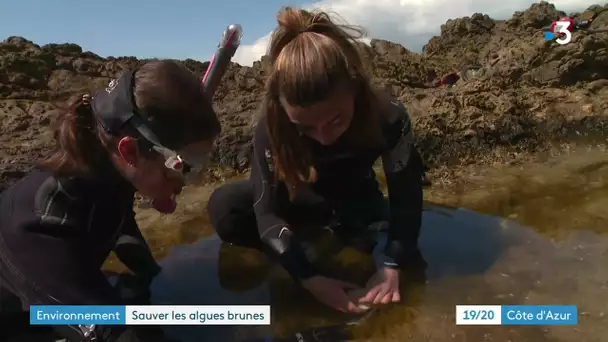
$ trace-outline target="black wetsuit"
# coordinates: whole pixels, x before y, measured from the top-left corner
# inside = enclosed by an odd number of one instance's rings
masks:
[[[290,225],[303,222],[327,222],[337,218],[339,230],[338,235],[355,235],[367,230],[370,224],[380,221],[389,221],[388,240],[385,250],[386,258],[382,261],[388,266],[402,265],[419,254],[417,246],[422,214],[422,160],[413,145],[412,123],[403,105],[392,102],[383,127],[383,134],[386,148],[380,149],[355,149],[340,140],[329,146],[324,146],[309,138],[302,136],[312,148],[318,180],[303,192],[297,194],[293,201],[289,200],[285,184],[275,181],[271,144],[264,119],[259,122],[254,133],[254,152],[250,179],[225,185],[217,189],[210,198],[208,208],[211,221],[217,233],[225,242],[271,250],[290,274],[297,279],[305,279],[317,273],[291,232]],[[389,195],[388,204],[380,190],[373,167],[376,160],[382,157]]]
[[[146,284],[160,271],[136,223],[133,209],[134,187],[115,172],[109,171],[102,176],[88,179],[72,177],[55,177],[51,171],[38,169],[31,172],[22,179],[0,194],[0,289],[5,299],[9,293],[20,300],[23,309],[27,311],[30,304],[61,305],[146,304],[146,298],[139,298],[130,303],[108,281],[101,268],[110,252],[114,251],[122,262]],[[97,326],[91,335],[97,335],[97,341],[115,341],[121,335],[134,334],[123,327]],[[84,333],[78,326],[58,327],[59,335],[72,341],[81,341]],[[14,308],[2,311],[2,317],[8,320]],[[137,341],[136,337],[128,337],[129,341]]]

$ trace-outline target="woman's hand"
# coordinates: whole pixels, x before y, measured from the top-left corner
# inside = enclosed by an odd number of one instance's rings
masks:
[[[351,301],[346,292],[353,289],[357,289],[358,286],[342,281],[321,276],[314,276],[302,282],[302,285],[315,296],[315,298],[324,304],[342,312],[357,313],[365,312],[365,309],[359,307]]]
[[[367,305],[375,305],[386,304],[400,301],[399,284],[399,270],[394,268],[384,267],[378,270],[372,278],[368,281],[365,294],[359,299],[359,303]]]

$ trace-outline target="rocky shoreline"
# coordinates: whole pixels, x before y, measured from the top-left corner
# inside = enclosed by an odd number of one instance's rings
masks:
[[[561,15],[552,4],[538,2],[523,12],[516,12],[510,20],[498,21],[482,14],[451,20],[441,26],[441,34],[431,39],[421,54],[412,53],[398,44],[374,39],[369,46],[362,45],[375,84],[391,93],[405,103],[413,118],[417,144],[432,172],[482,163],[508,162],[548,148],[556,141],[566,141],[586,134],[604,144],[608,117],[608,33],[575,32],[569,45],[560,45],[544,39],[541,29]],[[57,112],[55,108],[70,97],[97,90],[124,69],[144,62],[133,57],[103,58],[72,44],[53,44],[39,46],[21,37],[10,37],[0,44],[0,114],[2,121],[0,175],[0,190],[21,176],[47,152],[52,142],[49,124]],[[240,171],[247,170],[251,145],[251,128],[263,89],[265,58],[250,67],[231,65],[214,99],[224,129],[212,157],[219,167]],[[608,28],[608,4],[593,6],[577,16],[587,18],[599,12],[590,28]],[[462,78],[449,89],[439,86],[441,76],[465,69],[474,65],[475,75]],[[186,59],[183,64],[201,76],[208,64]]]

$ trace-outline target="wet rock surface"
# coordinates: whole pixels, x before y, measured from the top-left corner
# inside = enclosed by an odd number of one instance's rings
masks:
[[[562,15],[552,4],[536,3],[523,12],[516,12],[509,20],[497,21],[483,14],[450,20],[441,26],[441,34],[431,39],[421,54],[414,53],[397,44],[374,39],[369,46],[362,46],[375,84],[391,93],[405,103],[414,119],[418,146],[430,167],[461,165],[478,162],[480,156],[506,160],[514,153],[538,151],[549,141],[583,131],[603,134],[608,115],[608,32],[576,31],[570,44],[562,45],[544,39],[542,29]],[[40,46],[21,37],[11,37],[0,43],[0,145],[0,185],[6,186],[29,170],[52,146],[52,134],[49,127],[60,106],[71,96],[97,90],[123,70],[145,62],[132,57],[115,57],[103,58],[74,44],[51,44]],[[213,155],[214,161],[219,165],[240,170],[248,168],[251,146],[251,124],[255,119],[262,94],[265,75],[265,62],[263,58],[250,67],[231,64],[213,100],[224,129]],[[597,5],[576,16],[583,19],[598,14],[591,25],[592,29],[608,27],[608,5]],[[441,76],[453,72],[461,72],[461,80],[448,89],[440,86]],[[202,75],[209,64],[191,60],[180,61],[198,75]],[[475,77],[462,77],[471,66],[475,68]],[[498,146],[509,153],[496,153]]]

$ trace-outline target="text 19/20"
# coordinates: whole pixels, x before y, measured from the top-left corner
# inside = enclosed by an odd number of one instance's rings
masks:
[[[456,325],[501,325],[501,306],[497,305],[456,305]]]
[[[494,311],[482,310],[465,310],[463,319],[466,320],[490,320],[494,319],[495,315]]]

